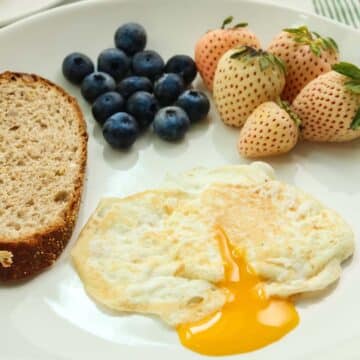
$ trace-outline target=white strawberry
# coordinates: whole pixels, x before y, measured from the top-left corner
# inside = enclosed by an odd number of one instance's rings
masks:
[[[318,76],[332,70],[331,66],[339,61],[339,54],[336,42],[331,37],[321,37],[318,33],[310,31],[305,25],[297,28],[285,29],[273,39],[267,50],[279,57],[285,63],[287,68],[286,85],[281,96],[286,101],[292,102],[296,96],[306,84]]]
[[[309,83],[299,94],[295,99],[293,103],[294,111],[299,115],[302,120],[302,134],[303,138],[311,141],[324,142],[340,142],[349,141],[360,137],[360,69],[354,65],[346,62],[342,62],[333,66],[334,70],[320,76]]]
[[[195,48],[195,61],[199,72],[207,88],[211,91],[213,87],[213,80],[217,64],[222,55],[228,50],[236,46],[241,46],[248,45],[256,48],[260,48],[260,42],[256,35],[247,27],[247,23],[240,23],[228,28],[226,26],[230,24],[233,20],[232,16],[225,19],[220,29],[211,30],[204,34],[197,42]]]
[[[237,127],[242,127],[245,121],[255,108],[264,102],[277,99],[281,93],[285,85],[285,67],[281,60],[269,53],[246,46],[227,51],[221,58],[216,69],[214,81],[213,94],[216,106],[221,118],[225,124]]]
[[[293,112],[285,102],[278,101],[278,103],[272,102],[266,102],[257,107],[249,117],[241,130],[238,145],[238,151],[242,156],[251,158],[272,156],[282,154],[291,150],[297,143],[299,136],[299,127],[300,121],[296,114]]]

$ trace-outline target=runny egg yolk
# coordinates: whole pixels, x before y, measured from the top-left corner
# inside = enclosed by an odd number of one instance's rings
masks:
[[[219,243],[224,263],[225,279],[217,285],[228,293],[228,298],[222,309],[196,322],[181,324],[177,329],[181,343],[186,347],[196,352],[206,355],[228,355],[249,352],[261,348],[278,340],[297,326],[299,319],[297,312],[291,301],[267,297],[262,288],[260,279],[249,266],[244,259],[230,243],[225,234],[222,230],[219,234]]]

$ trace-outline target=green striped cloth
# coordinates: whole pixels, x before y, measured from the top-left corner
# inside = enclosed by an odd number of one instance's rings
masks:
[[[335,20],[354,27],[356,28],[360,28],[360,0],[312,0],[313,6],[317,14],[331,18]]]

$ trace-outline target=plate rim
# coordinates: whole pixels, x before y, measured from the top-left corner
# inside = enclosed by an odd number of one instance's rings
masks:
[[[80,8],[94,5],[118,3],[130,3],[141,2],[144,0],[83,0],[72,3],[65,4],[59,7],[51,7],[53,6],[64,1],[65,0],[51,0],[50,4],[30,13],[29,16],[17,18],[20,19],[1,28],[2,24],[0,22],[0,35],[2,35],[8,31],[16,30],[16,28],[41,19],[53,14],[71,11],[72,8]],[[278,9],[289,11],[298,15],[304,15],[308,17],[315,18],[316,20],[336,26],[343,30],[352,32],[358,36],[360,35],[360,30],[327,17],[322,16],[310,11],[297,9],[287,5],[279,4],[263,0],[231,0],[235,3],[241,3],[261,6]],[[155,2],[167,2],[167,0],[155,0]],[[206,0],[214,3],[218,2],[215,0]]]
[[[35,6],[32,10],[26,11],[20,14],[9,17],[6,18],[0,21],[0,27],[5,26],[9,26],[22,20],[25,18],[34,16],[34,15],[43,10],[46,10],[52,7],[62,3],[64,0],[48,0],[47,4],[46,4],[36,7]]]
[[[49,16],[54,16],[56,19],[58,15],[62,16],[66,15],[72,6],[77,9],[76,6],[85,7],[95,5],[101,6],[102,5],[121,3],[142,2],[141,0],[83,0],[83,1],[62,6],[58,8],[51,9],[46,11],[29,17],[13,24],[3,29],[0,29],[0,37],[5,40],[9,29],[10,33],[19,31],[23,25],[27,26],[37,22],[38,21],[44,21]],[[293,14],[299,16],[303,14],[313,20],[320,21],[324,24],[331,23],[344,31],[353,33],[357,36],[360,36],[360,31],[356,30],[332,20],[304,11],[299,11],[295,9],[275,4],[271,4],[264,2],[261,0],[231,0],[234,2],[242,3],[251,5],[255,4],[260,6],[261,5],[267,8],[283,9],[288,10]],[[160,2],[166,0],[157,0]]]

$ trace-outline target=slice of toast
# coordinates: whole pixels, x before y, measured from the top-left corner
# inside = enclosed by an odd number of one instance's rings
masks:
[[[20,280],[31,276],[50,266],[59,256],[70,238],[77,217],[84,179],[87,155],[87,139],[86,124],[76,100],[66,93],[63,89],[47,80],[36,75],[19,73],[5,72],[0,75],[0,281]]]

